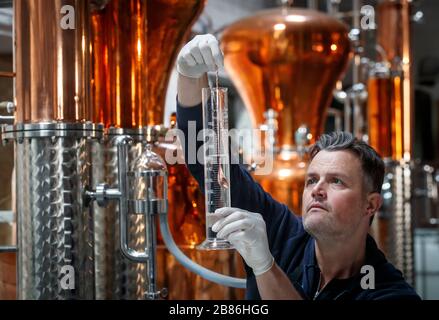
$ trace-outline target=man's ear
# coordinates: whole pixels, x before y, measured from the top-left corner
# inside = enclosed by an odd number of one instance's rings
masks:
[[[367,205],[366,212],[368,217],[370,217],[374,215],[379,209],[381,206],[383,202],[382,195],[376,192],[372,192],[374,193],[370,193],[367,197]]]

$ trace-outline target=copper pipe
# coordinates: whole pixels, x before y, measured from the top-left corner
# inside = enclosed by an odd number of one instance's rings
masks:
[[[6,72],[0,71],[0,77],[12,78],[15,77],[15,73],[13,72]]]
[[[14,4],[14,16],[16,47],[15,57],[16,75],[17,122],[35,122],[50,121],[77,122],[91,119],[89,107],[89,53],[88,40],[89,34],[88,1],[84,0],[16,0]],[[61,8],[67,5],[74,7],[75,22],[74,29],[68,29],[64,30],[61,26],[62,19],[66,18],[66,14],[61,13]]]
[[[413,101],[414,97],[413,93],[412,76],[412,55],[410,47],[411,43],[410,19],[411,13],[411,0],[386,0],[380,2],[377,7],[378,25],[379,26],[377,35],[378,43],[385,51],[388,59],[391,64],[394,82],[393,91],[393,104],[394,112],[397,117],[395,120],[395,149],[393,158],[397,160],[402,159],[410,160],[413,146]]]

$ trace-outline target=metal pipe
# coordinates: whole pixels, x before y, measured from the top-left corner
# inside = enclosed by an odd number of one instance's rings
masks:
[[[356,40],[355,38],[353,67],[352,72],[353,82],[351,100],[352,98],[353,118],[353,135],[360,139],[362,138],[362,125],[363,119],[361,111],[362,108],[359,97],[359,92],[355,90],[356,86],[361,83],[360,74],[362,49],[361,42],[360,10],[362,2],[361,0],[353,0],[353,32],[355,32]]]
[[[339,12],[339,7],[341,0],[327,0],[326,2],[326,6],[328,14],[333,15],[331,16],[336,16]]]
[[[307,6],[309,9],[318,10],[318,0],[307,0]]]
[[[128,136],[120,136],[116,138],[116,142],[118,158],[118,182],[120,194],[119,202],[120,228],[120,248],[124,256],[128,259],[137,262],[148,262],[149,252],[138,252],[128,247],[128,239],[127,235],[128,229],[127,223],[128,213],[128,199],[127,170],[128,166],[127,164],[128,154],[127,149],[128,145],[132,143],[133,139]]]
[[[156,281],[157,277],[156,250],[157,246],[156,229],[156,214],[153,212],[146,213],[147,227],[148,232],[146,233],[147,239],[147,246],[149,250],[148,275],[148,287],[147,298],[152,299],[157,299],[159,295],[157,292],[157,288]],[[149,177],[149,186],[154,186],[153,178],[154,178],[151,174]],[[167,185],[165,189],[167,191]]]
[[[120,247],[122,254],[128,259],[135,262],[140,262],[144,263],[149,261],[150,255],[147,248],[145,252],[139,252],[129,247],[128,240],[128,188],[127,177],[128,167],[127,163],[128,155],[127,149],[134,139],[129,136],[125,135],[115,137],[115,144],[117,148],[118,178],[118,188],[109,188],[107,184],[103,183],[97,185],[95,191],[86,190],[84,193],[84,197],[87,203],[95,199],[100,206],[105,207],[109,200],[119,200],[119,206]]]
[[[11,78],[15,77],[15,73],[14,72],[10,72],[0,71],[0,77],[4,77]]]
[[[157,274],[156,269],[157,271],[156,252],[157,245],[156,234],[156,215],[148,215],[149,219],[148,218],[149,242],[149,248],[150,258],[148,264],[148,289],[149,297],[155,299],[157,295],[156,296],[157,290]]]
[[[333,117],[334,119],[334,130],[337,131],[341,131],[343,130],[342,125],[343,112],[340,110],[333,108],[328,108],[327,112],[327,116],[329,117]]]
[[[352,114],[351,105],[351,99],[349,94],[348,94],[345,99],[344,102],[344,109],[343,107],[344,115],[344,131],[348,132],[352,132],[351,121],[351,112]]]
[[[352,7],[353,15],[353,28],[358,29],[360,29],[360,18],[361,20],[360,14],[360,10],[362,5],[362,1],[360,0],[353,0],[353,9]]]

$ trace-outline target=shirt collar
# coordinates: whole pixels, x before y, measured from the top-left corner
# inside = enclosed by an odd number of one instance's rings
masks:
[[[315,251],[315,238],[310,237],[304,251],[304,255],[302,269],[302,288],[308,297],[313,297],[318,285],[320,276],[320,270],[317,261]],[[368,234],[366,241],[365,265],[370,265],[375,266],[386,262],[385,256],[378,248],[374,239]],[[359,272],[358,274],[346,279],[333,279],[331,285],[331,286],[351,288],[353,286],[359,285],[359,278],[362,276]]]

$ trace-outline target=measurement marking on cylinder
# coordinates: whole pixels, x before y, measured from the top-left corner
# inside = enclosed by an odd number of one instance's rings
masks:
[[[223,239],[216,238],[216,233],[212,231],[212,225],[222,217],[215,214],[216,209],[230,206],[230,166],[228,144],[228,133],[227,98],[222,96],[227,94],[227,91],[216,92],[208,91],[216,89],[203,89],[203,106],[204,136],[205,149],[204,150],[204,171],[205,175],[204,180],[205,187],[206,221],[206,226],[207,240],[200,246],[205,249],[208,248],[230,248],[230,245]]]

